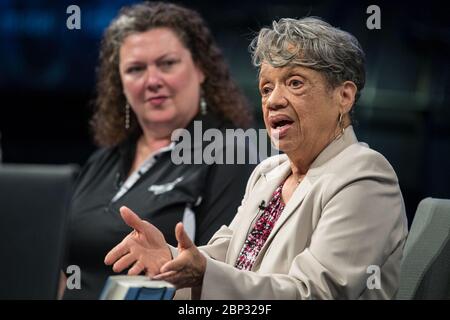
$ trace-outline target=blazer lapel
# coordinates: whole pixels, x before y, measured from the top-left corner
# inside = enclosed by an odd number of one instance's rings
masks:
[[[303,200],[310,190],[312,185],[307,174],[302,181],[298,186],[292,195],[285,207],[279,218],[276,222],[269,236],[260,251],[253,266],[254,269],[257,266],[264,255],[266,250],[274,237],[276,236],[277,232],[281,229],[284,224],[289,218],[297,209],[301,204]]]
[[[249,197],[246,202],[245,210],[247,213],[248,217],[242,220],[236,232],[234,232],[235,236],[231,241],[226,260],[230,263],[236,261],[237,258],[246,239],[254,224],[262,212],[263,211],[259,208],[263,201],[266,206],[270,200],[272,195],[275,190],[287,176],[291,170],[289,161],[282,162],[282,164],[266,174],[262,173],[260,178],[256,183]]]

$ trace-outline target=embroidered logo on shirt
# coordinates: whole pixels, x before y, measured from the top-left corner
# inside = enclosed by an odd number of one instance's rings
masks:
[[[156,195],[159,195],[166,192],[173,190],[175,185],[180,182],[184,180],[183,176],[181,176],[173,181],[165,184],[159,185],[153,185],[148,188],[148,191],[152,192]]]

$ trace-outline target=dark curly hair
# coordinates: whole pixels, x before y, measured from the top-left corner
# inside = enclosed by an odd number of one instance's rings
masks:
[[[140,135],[142,131],[133,112],[131,112],[130,127],[127,131],[124,126],[126,98],[124,94],[119,71],[119,56],[120,48],[125,38],[130,34],[144,32],[154,28],[164,27],[172,30],[179,38],[186,48],[190,50],[194,63],[201,69],[205,76],[205,80],[202,86],[204,97],[210,110],[223,118],[228,120],[238,127],[247,128],[251,126],[253,122],[252,114],[246,99],[231,78],[228,67],[205,22],[197,12],[175,4],[159,2],[146,2],[122,8],[117,16],[105,31],[101,44],[97,74],[97,82],[94,114],[90,124],[93,131],[95,142],[102,146],[114,146],[124,141],[127,137]]]

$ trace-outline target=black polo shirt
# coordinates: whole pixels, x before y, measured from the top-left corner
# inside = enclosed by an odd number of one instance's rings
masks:
[[[121,219],[119,208],[125,204],[143,219],[147,220],[160,229],[169,244],[177,245],[174,233],[175,226],[186,214],[188,208],[195,216],[195,244],[200,245],[206,244],[211,237],[222,225],[227,224],[232,220],[242,199],[248,178],[255,166],[254,164],[174,164],[171,158],[171,150],[162,151],[149,160],[149,164],[136,182],[118,199],[117,194],[123,186],[131,166],[136,146],[136,139],[132,139],[117,147],[100,149],[91,156],[80,174],[71,202],[66,256],[63,272],[70,265],[78,265],[81,271],[81,289],[66,289],[64,299],[98,299],[104,284],[108,276],[114,274],[110,266],[104,266],[104,256],[125,237],[131,230]],[[202,122],[203,131],[209,128],[217,128],[223,132],[231,126],[210,113],[205,116],[198,116],[193,120]],[[235,153],[248,152],[248,145],[234,145]],[[194,137],[193,122],[187,129]]]

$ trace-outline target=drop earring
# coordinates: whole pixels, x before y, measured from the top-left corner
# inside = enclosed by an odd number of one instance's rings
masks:
[[[202,115],[206,115],[207,113],[207,104],[205,98],[202,96],[200,99],[200,110]]]

